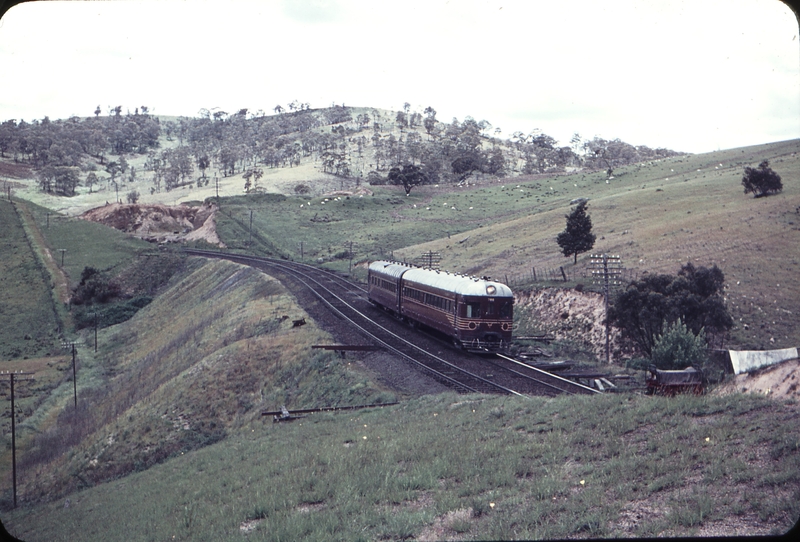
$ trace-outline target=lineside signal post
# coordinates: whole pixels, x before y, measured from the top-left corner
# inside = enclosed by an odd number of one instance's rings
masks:
[[[15,405],[15,381],[26,380],[32,380],[33,372],[20,372],[22,371],[12,372],[5,371],[0,373],[0,378],[7,380],[10,384],[11,416],[12,450],[12,468],[13,502],[13,507],[16,508],[17,504],[16,463],[15,432],[15,420],[16,416]]]
[[[590,266],[594,284],[601,284],[603,288],[606,320],[605,327],[605,338],[606,362],[610,364],[610,339],[608,317],[607,318],[610,290],[620,285],[620,278],[623,269],[620,257],[619,255],[611,255],[603,254],[601,255],[591,255]]]

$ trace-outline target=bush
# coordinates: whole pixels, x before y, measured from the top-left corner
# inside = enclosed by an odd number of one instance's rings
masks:
[[[782,189],[781,177],[773,170],[769,166],[769,162],[766,159],[759,164],[758,168],[754,168],[746,167],[744,175],[742,179],[742,184],[744,187],[744,193],[747,194],[752,192],[756,198],[766,196],[772,193],[780,192]]]
[[[697,336],[681,321],[676,321],[669,326],[665,325],[661,335],[656,338],[652,351],[651,358],[652,363],[659,369],[666,370],[680,370],[692,366],[699,369],[705,366],[708,360],[706,348],[705,332],[701,329]]]
[[[383,177],[376,171],[370,171],[367,176],[367,181],[369,185],[385,185],[388,181]]]
[[[73,290],[72,304],[77,305],[97,303],[105,303],[121,294],[121,289],[118,283],[112,280],[96,269],[92,267],[85,267],[81,275],[81,280],[77,287]]]
[[[95,323],[95,312],[97,315],[97,320],[98,328],[102,329],[128,320],[134,316],[140,309],[146,306],[151,302],[153,298],[149,296],[142,295],[133,298],[124,302],[109,304],[101,306],[93,305],[85,306],[76,308],[73,315],[76,329],[81,329],[94,327]]]

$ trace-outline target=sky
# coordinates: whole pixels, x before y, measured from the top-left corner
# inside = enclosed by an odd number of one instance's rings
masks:
[[[0,120],[82,117],[119,105],[131,113],[142,104],[158,115],[196,116],[202,108],[233,113],[243,108],[270,113],[296,99],[315,108],[335,104],[400,110],[407,101],[416,112],[432,106],[441,122],[470,117],[501,129],[500,137],[539,130],[566,145],[576,132],[584,139],[600,137],[694,153],[800,138],[800,42],[797,19],[789,7],[777,0],[563,0],[559,1],[515,0],[149,0],[27,2],[11,8],[0,20]]]

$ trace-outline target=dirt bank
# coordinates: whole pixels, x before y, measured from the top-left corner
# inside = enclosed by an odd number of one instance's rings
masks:
[[[161,205],[117,204],[110,204],[90,210],[82,214],[79,218],[104,224],[137,237],[154,242],[175,242],[201,240],[221,247],[225,246],[216,234],[216,205],[210,203],[199,206],[178,205],[174,206]]]
[[[800,359],[792,359],[748,373],[739,374],[732,377],[714,391],[715,394],[724,395],[737,392],[746,393],[757,393],[779,398],[800,398]]]
[[[600,360],[605,360],[605,328],[604,324],[605,308],[602,294],[591,292],[580,292],[569,289],[548,288],[529,292],[520,292],[515,297],[515,311],[523,311],[535,327],[558,340],[573,342],[578,347],[590,351]],[[618,359],[623,355],[631,355],[621,350],[618,330],[610,328],[610,342],[612,359]]]

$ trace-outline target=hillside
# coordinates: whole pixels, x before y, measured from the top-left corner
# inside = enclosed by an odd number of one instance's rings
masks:
[[[800,515],[800,466],[797,402],[785,403],[758,396],[656,398],[618,395],[521,399],[445,393],[408,401],[396,407],[314,415],[289,425],[250,419],[220,442],[167,460],[142,472],[76,492],[56,501],[3,513],[8,531],[28,542],[46,541],[217,540],[267,539],[384,540],[479,540],[774,535],[786,533]],[[117,449],[124,434],[110,433],[108,449]],[[169,427],[179,412],[167,411]],[[181,419],[171,434],[187,433],[180,429]],[[111,457],[105,453],[97,458],[100,463]]]
[[[488,275],[508,281],[517,290],[559,285],[561,266],[570,279],[566,287],[581,283],[592,290],[588,253],[579,256],[577,266],[562,255],[555,241],[576,198],[589,198],[589,212],[597,238],[593,251],[620,255],[629,279],[648,273],[675,273],[687,262],[702,266],[718,265],[726,276],[726,301],[736,321],[728,345],[735,349],[789,348],[800,344],[796,307],[800,304],[800,287],[795,279],[800,269],[800,140],[791,141],[659,160],[618,168],[610,180],[603,172],[551,176],[543,175],[489,180],[465,187],[425,186],[415,188],[407,198],[401,187],[373,187],[373,196],[290,197],[275,195],[239,197],[226,200],[217,222],[219,236],[229,248],[320,262],[339,270],[348,270],[351,242],[356,276],[364,277],[363,263],[379,258],[414,259],[431,250],[441,254],[441,268],[476,275]],[[741,178],[744,166],[757,164],[766,158],[783,179],[784,190],[777,195],[756,199],[743,193]],[[533,281],[532,268],[538,269],[537,281]],[[543,270],[553,272],[542,281]],[[252,210],[252,241],[249,224]]]
[[[292,425],[273,424],[259,415],[266,408],[383,402],[399,397],[355,357],[344,359],[310,350],[312,345],[331,341],[283,286],[258,271],[226,262],[188,258],[75,216],[96,202],[95,219],[159,242],[165,234],[203,225],[231,250],[303,259],[363,278],[367,261],[384,257],[413,259],[428,251],[439,251],[444,269],[504,278],[518,291],[517,333],[548,331],[560,339],[551,347],[561,355],[596,361],[600,302],[589,278],[585,253],[575,266],[559,252],[555,239],[575,198],[588,198],[598,250],[621,255],[629,278],[656,272],[675,273],[681,264],[718,265],[726,275],[726,302],[737,323],[725,346],[739,349],[800,346],[796,315],[800,292],[796,279],[800,257],[800,140],[697,155],[681,155],[614,167],[613,174],[590,169],[508,176],[474,174],[468,182],[421,185],[406,195],[402,187],[377,185],[335,194],[343,177],[305,173],[321,167],[313,153],[298,165],[274,168],[276,192],[261,191],[221,198],[217,210],[199,200],[216,186],[186,186],[167,193],[194,202],[179,209],[144,204],[128,216],[131,207],[104,204],[109,191],[59,198],[29,192],[36,201],[55,205],[59,210],[16,199],[19,215],[4,201],[0,211],[20,222],[3,239],[14,257],[6,265],[17,300],[35,260],[41,262],[41,296],[52,285],[55,299],[65,301],[88,266],[125,285],[125,296],[145,291],[147,300],[129,320],[99,330],[97,354],[90,328],[80,333],[77,412],[72,406],[71,366],[64,356],[3,361],[3,368],[36,371],[35,387],[23,387],[18,440],[21,510],[3,512],[3,522],[24,540],[112,540],[142,532],[141,539],[242,538],[440,539],[692,535],[746,535],[784,532],[800,516],[797,399],[741,393],[743,387],[758,389],[769,381],[738,379],[704,397],[661,398],[611,394],[595,399],[516,399],[438,394],[427,397],[403,396],[399,407],[309,417]],[[757,200],[742,193],[741,170],[766,158],[783,178],[783,192]],[[32,184],[23,167],[13,169],[17,199]],[[24,309],[16,325],[34,326],[49,319]],[[54,324],[68,315],[62,303],[51,303]],[[5,508],[10,501],[10,473],[0,481]],[[296,180],[314,187],[308,194],[294,194]],[[308,325],[292,329],[291,320],[304,316]],[[8,473],[9,448],[0,459]],[[225,179],[244,183],[240,171]],[[63,266],[52,254],[65,249]],[[561,266],[569,281],[559,281]]]
[[[71,216],[95,207],[134,198],[143,204],[173,204],[248,193],[310,194],[316,196],[336,190],[354,190],[366,184],[384,183],[391,168],[411,163],[420,166],[430,184],[461,184],[522,174],[567,172],[585,168],[605,171],[638,161],[681,154],[667,149],[655,149],[599,138],[571,141],[569,147],[534,129],[529,135],[518,132],[504,136],[487,121],[470,118],[441,122],[432,107],[422,112],[409,110],[389,111],[375,108],[335,106],[313,110],[305,104],[271,115],[243,109],[235,113],[201,111],[198,117],[166,117],[140,113],[121,115],[121,107],[115,115],[15,123],[14,119],[0,124],[0,182],[11,185],[16,195]]]
[[[192,261],[155,300],[137,313],[131,320],[99,331],[99,349],[79,348],[78,414],[72,406],[72,383],[63,381],[25,420],[18,445],[25,451],[20,462],[19,491],[26,501],[50,500],[73,491],[148,468],[166,459],[220,440],[243,427],[261,426],[260,411],[287,403],[296,407],[393,401],[394,395],[384,393],[330,353],[311,351],[311,345],[330,342],[279,283],[256,270],[223,261]],[[308,324],[292,329],[292,320],[305,317]],[[5,480],[3,496],[8,499],[10,488]]]

